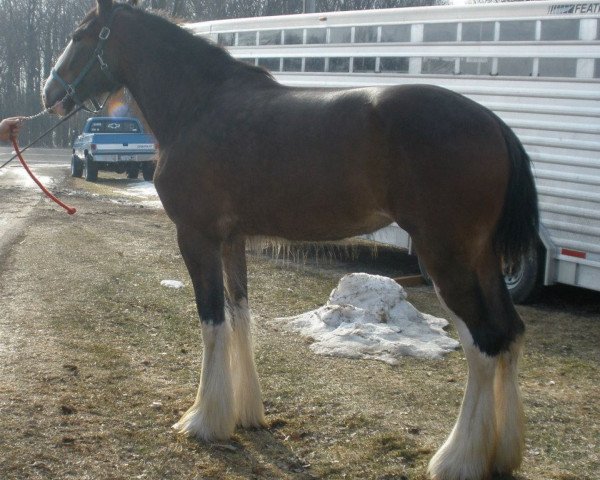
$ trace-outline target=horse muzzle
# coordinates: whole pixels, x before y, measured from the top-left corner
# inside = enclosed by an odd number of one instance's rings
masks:
[[[73,100],[68,96],[64,88],[60,84],[50,77],[46,80],[43,91],[42,98],[43,106],[51,112],[61,117],[62,117],[69,113],[73,108],[75,104]]]

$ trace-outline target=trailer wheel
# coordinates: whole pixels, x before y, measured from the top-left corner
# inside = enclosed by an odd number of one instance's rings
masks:
[[[152,181],[153,179],[155,168],[154,162],[145,162],[143,163],[142,164],[142,171],[143,179],[146,181]]]
[[[83,163],[83,175],[86,181],[92,182],[96,182],[98,177],[98,167],[91,156],[86,155],[85,159]]]
[[[73,153],[71,161],[71,176],[77,178],[81,178],[83,173],[83,163],[79,157]]]
[[[540,258],[543,258],[541,250],[532,255],[524,257],[521,262],[520,267],[516,271],[504,274],[504,279],[510,295],[514,303],[526,303],[534,299],[539,292],[542,286],[541,282],[542,274]],[[433,283],[422,260],[418,256],[418,263],[420,272],[426,284],[431,286]]]
[[[424,281],[427,285],[431,286],[433,285],[433,281],[429,274],[428,273],[426,268],[420,257],[417,257],[419,269],[422,277]]]
[[[511,272],[504,272],[504,278],[506,285],[514,303],[526,303],[534,299],[541,288],[541,280],[542,276],[541,265],[541,261],[542,255],[537,250],[534,254],[522,257],[519,268]]]

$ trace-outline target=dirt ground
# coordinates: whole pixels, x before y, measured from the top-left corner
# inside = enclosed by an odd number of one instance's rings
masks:
[[[250,300],[255,326],[256,357],[270,429],[255,431],[238,430],[231,441],[208,445],[178,436],[169,428],[192,403],[200,376],[201,342],[192,289],[176,245],[174,228],[161,210],[143,208],[114,189],[127,180],[111,176],[95,185],[66,178],[57,191],[79,210],[72,218],[37,197],[21,231],[0,257],[0,479],[289,479],[336,478],[424,480],[427,461],[449,432],[457,415],[466,377],[466,364],[460,350],[439,361],[406,358],[396,367],[379,362],[316,356],[307,341],[288,331],[274,318],[296,314],[322,305],[342,275],[352,270],[395,275],[415,272],[414,259],[384,249],[375,260],[363,252],[357,259],[286,261],[253,254],[249,258]],[[518,307],[529,329],[520,377],[528,421],[525,460],[515,480],[594,480],[600,477],[600,294],[553,286],[533,305]],[[407,287],[409,299],[419,310],[439,316],[446,316],[430,287]],[[186,286],[179,291],[160,286],[162,279],[182,280]],[[11,203],[6,190],[0,190],[0,205]]]

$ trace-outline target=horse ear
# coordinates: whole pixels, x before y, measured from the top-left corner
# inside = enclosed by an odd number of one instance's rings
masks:
[[[132,6],[137,6],[138,4],[138,0],[128,0],[128,2],[127,3]]]
[[[99,16],[102,16],[108,13],[112,8],[113,4],[113,0],[97,0],[97,12]]]

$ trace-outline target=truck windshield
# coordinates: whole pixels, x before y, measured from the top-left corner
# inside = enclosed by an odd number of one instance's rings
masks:
[[[140,133],[140,128],[138,122],[133,121],[100,120],[91,122],[89,129],[89,133]]]

